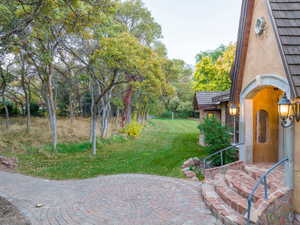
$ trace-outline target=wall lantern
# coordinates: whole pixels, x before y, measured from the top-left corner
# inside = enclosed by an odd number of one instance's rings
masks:
[[[300,99],[296,99],[292,102],[287,98],[286,93],[285,93],[278,103],[278,109],[282,127],[287,128],[288,128],[295,124],[294,123],[295,121],[299,122],[300,120]]]
[[[229,108],[229,114],[232,116],[237,116],[238,114],[238,108],[235,104],[231,104]]]
[[[233,140],[234,144],[235,144],[237,140],[235,139],[237,139],[236,132],[236,117],[238,114],[238,106],[234,104],[231,104],[229,107],[229,113],[232,117],[233,115],[234,132],[233,130],[234,134]]]

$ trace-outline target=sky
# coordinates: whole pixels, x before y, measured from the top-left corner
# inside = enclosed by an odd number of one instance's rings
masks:
[[[242,0],[143,0],[147,8],[151,11],[154,18],[162,27],[163,37],[162,42],[167,46],[169,59],[170,58],[184,59],[188,64],[195,65],[195,56],[201,51],[216,49],[218,47],[222,44],[236,43],[239,23],[240,12],[241,8]]]

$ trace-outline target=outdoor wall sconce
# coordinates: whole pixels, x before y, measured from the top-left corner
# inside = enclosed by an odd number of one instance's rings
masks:
[[[231,104],[229,108],[229,114],[232,116],[237,116],[238,112],[238,108],[235,104]]]
[[[300,99],[295,99],[292,103],[287,97],[285,92],[283,96],[279,101],[278,104],[278,109],[282,127],[287,128],[288,128],[294,125],[295,121],[299,122],[300,120]]]
[[[236,143],[236,117],[238,114],[238,106],[234,104],[231,104],[229,107],[229,113],[232,117],[233,116],[234,129],[233,133],[234,132],[233,142]]]

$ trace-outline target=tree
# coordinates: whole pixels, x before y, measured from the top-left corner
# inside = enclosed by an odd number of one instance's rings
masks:
[[[117,10],[116,18],[122,25],[125,31],[132,34],[142,44],[149,47],[157,39],[162,37],[161,32],[161,26],[155,22],[153,17],[151,16],[151,12],[146,8],[141,0],[127,0],[120,4]],[[132,98],[134,94],[134,88],[132,85],[136,79],[135,75],[127,73],[127,79],[129,84],[123,96],[123,103],[124,107],[122,119],[122,126],[125,126],[125,123],[130,123],[132,115]]]
[[[174,59],[172,60],[166,60],[164,66],[164,70],[166,75],[166,79],[169,85],[166,90],[164,94],[163,100],[166,110],[170,112],[183,111],[191,111],[191,108],[188,107],[188,102],[192,102],[191,101],[193,95],[192,88],[192,70],[190,66],[186,64],[183,60]],[[180,105],[180,110],[178,109]]]
[[[28,32],[25,40],[21,39],[22,36],[15,38],[22,43],[30,58],[30,62],[36,70],[41,82],[41,93],[47,106],[52,137],[52,145],[54,150],[56,150],[57,142],[56,107],[54,92],[56,92],[55,79],[55,64],[60,50],[64,45],[63,43],[72,35],[81,33],[86,34],[88,28],[102,22],[103,12],[108,9],[102,5],[103,1],[96,2],[94,1],[86,1],[84,2],[79,0],[71,1],[57,1],[47,0],[47,4],[44,8],[45,14],[41,14],[32,21],[30,25],[30,33]],[[21,8],[19,14],[27,14],[27,9],[25,8]]]
[[[231,68],[234,61],[235,49],[235,45],[229,45],[219,58],[215,62],[212,57],[208,56],[202,58],[196,66],[194,74],[194,83],[193,88],[197,91],[224,91],[230,89],[231,86],[230,73]]]
[[[218,48],[214,50],[202,51],[198,54],[197,53],[196,59],[196,63],[198,63],[205,57],[210,57],[214,63],[217,61],[220,56],[222,56],[223,52],[225,51],[227,47],[223,44],[218,47]]]

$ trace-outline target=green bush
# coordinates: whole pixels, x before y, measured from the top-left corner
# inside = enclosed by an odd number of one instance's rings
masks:
[[[214,153],[231,145],[231,129],[227,127],[222,125],[220,121],[214,117],[210,117],[212,118],[205,118],[204,121],[197,127],[201,130],[200,131],[204,136],[204,140],[206,144],[205,148],[208,152],[210,154]],[[236,149],[231,149],[233,150],[225,151],[223,154],[224,163],[226,164],[237,160],[237,153]],[[216,155],[216,156],[212,158],[212,162],[214,166],[219,166],[221,163],[220,155]]]

